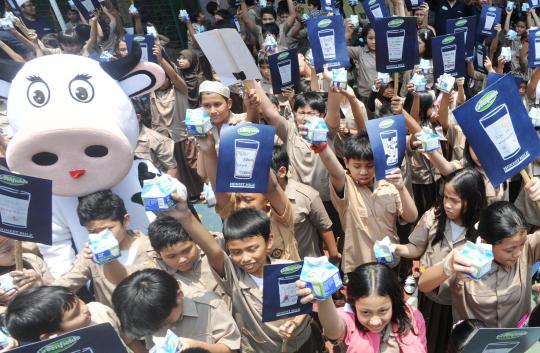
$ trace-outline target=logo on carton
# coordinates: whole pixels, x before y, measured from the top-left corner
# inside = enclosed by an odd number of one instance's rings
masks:
[[[496,336],[496,339],[499,340],[511,340],[527,335],[527,331],[522,330],[520,331],[511,331],[500,334]]]
[[[486,110],[492,106],[498,94],[498,92],[493,90],[488,92],[487,92],[483,97],[479,99],[475,106],[475,110],[478,112],[482,112]]]
[[[294,264],[294,265],[287,266],[280,270],[280,273],[284,275],[288,275],[298,271],[298,270],[302,268],[302,265],[298,264]]]
[[[27,180],[21,177],[11,175],[3,174],[5,175],[0,175],[0,182],[12,186],[20,186],[28,184]]]
[[[289,56],[289,52],[284,52],[280,54],[279,54],[277,58],[278,60],[282,60],[288,57]]]
[[[329,19],[324,19],[318,22],[318,27],[320,28],[324,28],[330,25],[332,21]]]
[[[404,22],[404,20],[402,19],[395,19],[388,22],[388,27],[392,28],[396,28],[401,26]]]
[[[442,40],[442,44],[445,45],[451,43],[455,40],[455,37],[454,36],[450,36]]]
[[[252,136],[257,134],[260,132],[258,128],[254,126],[244,126],[242,127],[241,127],[237,130],[238,134],[245,137],[250,136]]]
[[[36,352],[39,353],[57,353],[62,352],[70,348],[77,343],[77,342],[80,338],[80,336],[69,336],[56,341],[51,343],[41,348]]]
[[[394,122],[393,119],[385,119],[379,123],[379,128],[384,129],[388,128],[392,126]]]
[[[458,27],[464,26],[468,22],[467,19],[462,19],[457,21],[456,20],[455,26]]]

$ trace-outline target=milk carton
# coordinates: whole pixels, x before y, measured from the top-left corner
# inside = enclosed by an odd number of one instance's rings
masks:
[[[507,31],[506,38],[510,39],[508,40],[513,40],[517,39],[518,35],[516,31],[510,29],[510,30]]]
[[[347,70],[343,68],[339,68],[337,69],[333,69],[332,72],[332,77],[333,75],[332,81],[332,85],[340,89],[346,89],[347,87]]]
[[[508,62],[510,62],[512,59],[512,52],[510,47],[502,47],[501,50],[501,54],[500,54],[502,58]]]
[[[433,67],[431,61],[429,60],[424,59],[420,59],[420,62],[418,67],[421,73],[425,75],[426,75],[432,72],[433,71]]]
[[[357,28],[359,25],[359,19],[358,15],[350,15],[349,19],[354,28]]]
[[[182,351],[182,345],[178,336],[170,330],[167,330],[167,332],[163,342],[161,344],[157,344],[149,350],[149,353],[176,353]]]
[[[529,112],[529,117],[530,117],[535,128],[540,128],[540,108],[536,107],[532,107]]]
[[[448,93],[453,89],[455,81],[455,78],[449,74],[445,73],[446,74],[441,75],[437,84],[437,88],[443,92]]]
[[[211,185],[209,183],[205,183],[203,187],[203,192],[205,199],[207,202],[207,206],[210,207],[214,207],[216,204],[216,199],[215,194],[213,190]]]
[[[416,135],[417,140],[418,140],[422,143],[422,147],[426,152],[430,152],[436,150],[440,148],[439,136],[435,133],[429,128],[427,127],[423,127],[421,133]]]
[[[3,274],[5,275],[0,276],[0,288],[6,293],[16,288],[13,282],[13,278],[9,273]]]
[[[396,260],[392,251],[392,243],[389,237],[385,236],[384,240],[377,240],[373,248],[377,262],[378,262],[390,265],[394,263]]]
[[[339,273],[339,269],[328,261],[327,257],[322,256],[322,257],[304,257],[304,263],[300,277],[301,281],[306,282],[307,286],[311,289],[315,299],[321,300],[325,300],[342,287],[342,282]]]
[[[142,197],[144,205],[146,211],[166,211],[174,207],[175,203],[171,194],[176,193],[185,199],[187,192],[185,186],[179,182],[172,179],[168,174],[164,174],[153,179],[144,181],[142,193],[141,197]]]
[[[196,109],[186,109],[185,123],[187,131],[190,136],[205,136],[212,128],[212,124],[211,119],[208,113],[203,109],[200,108]]]
[[[109,262],[119,257],[120,257],[120,250],[118,241],[114,235],[109,229],[106,229],[96,234],[95,233],[89,234],[89,245],[94,255],[95,262],[99,264],[104,264]]]
[[[264,42],[264,47],[266,52],[273,52],[275,51],[277,47],[277,43],[275,39],[272,35],[267,35]]]
[[[260,8],[263,8],[267,7],[267,0],[259,0],[259,4]]]
[[[491,245],[479,243],[480,244],[475,244],[469,241],[463,246],[460,255],[460,257],[470,263],[472,269],[473,267],[473,272],[467,275],[476,280],[480,279],[483,276],[490,271],[492,261],[494,259]]]
[[[305,139],[312,143],[318,143],[327,142],[327,136],[329,130],[324,120],[317,116],[311,116],[305,124],[307,130],[307,134],[305,137]]]
[[[388,85],[390,81],[390,74],[388,73],[382,73],[378,72],[377,75],[377,79],[380,80],[382,85]]]
[[[414,74],[410,81],[414,86],[416,92],[424,92],[426,89],[427,80],[425,78],[423,74],[419,74],[417,73],[415,74]]]
[[[133,3],[129,6],[128,10],[129,14],[134,15],[138,14],[139,13],[138,10]]]
[[[506,8],[507,9],[510,11],[511,11],[515,8],[515,4],[514,1],[507,1]]]
[[[180,11],[179,9],[179,19],[184,22],[189,22],[190,18],[189,19],[189,15],[185,9],[181,9]]]
[[[525,3],[522,3],[522,7],[521,8],[522,12],[526,12],[524,13],[528,12],[530,7],[528,3],[527,2],[523,2]]]

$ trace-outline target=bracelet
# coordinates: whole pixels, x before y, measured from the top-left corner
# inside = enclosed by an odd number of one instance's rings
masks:
[[[317,154],[319,154],[323,152],[328,146],[328,144],[326,143],[324,143],[319,146],[317,146],[313,144],[311,145],[311,149]]]

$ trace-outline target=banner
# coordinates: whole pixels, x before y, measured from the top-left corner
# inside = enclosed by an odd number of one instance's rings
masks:
[[[528,67],[531,68],[540,67],[540,30],[529,30],[528,40],[529,45],[528,50]]]
[[[487,74],[487,70],[485,68],[484,63],[486,56],[487,50],[485,46],[480,43],[476,45],[475,46],[473,60],[474,69],[482,73]]]
[[[540,327],[525,327],[523,328],[480,328],[470,340],[464,348],[463,353],[525,353],[540,340]]]
[[[218,163],[216,192],[234,192],[267,193],[268,181],[272,157],[272,151],[274,142],[275,128],[272,126],[246,123],[234,126],[223,126],[221,130]]]
[[[368,18],[370,23],[374,23],[375,19],[391,17],[391,13],[384,0],[363,0],[362,5],[365,13]]]
[[[471,16],[469,17],[453,19],[448,19],[446,23],[446,33],[450,34],[453,33],[463,33],[465,46],[465,55],[468,57],[472,57],[474,53],[475,42],[476,26],[476,16]]]
[[[336,68],[349,68],[350,62],[345,38],[343,22],[343,16],[329,16],[327,17],[319,17],[306,20],[309,40],[311,46],[314,62],[316,72],[319,73],[323,72],[323,65],[327,64],[329,70]]]
[[[406,144],[406,130],[405,119],[403,115],[395,115],[366,121],[366,126],[373,154],[375,166],[375,176],[376,180],[384,179],[389,173],[395,169],[400,167],[405,154]]]
[[[511,75],[507,75],[479,93],[454,110],[453,113],[478,158],[490,181],[494,187],[517,174],[536,158],[540,155],[540,139],[534,128]]]
[[[477,26],[477,31],[478,37],[482,38],[491,37],[495,36],[496,32],[494,29],[495,25],[500,24],[501,20],[502,9],[494,6],[484,5],[483,4],[482,9]]]
[[[405,0],[405,4],[408,11],[414,11],[420,8],[423,3],[426,1],[424,0]]]
[[[386,73],[399,72],[413,69],[419,63],[418,44],[416,21],[416,17],[390,17],[386,18],[375,19],[374,28],[376,35],[376,67],[377,71]]]
[[[140,46],[142,54],[140,62],[151,62],[158,63],[157,57],[153,54],[153,49],[155,41],[155,37],[152,35],[138,35],[126,34],[125,37],[126,44],[129,52],[131,52],[133,41],[136,41]]]
[[[432,43],[433,66],[434,72],[434,78],[435,80],[443,74],[446,73],[456,77],[465,77],[467,72],[466,69],[464,40],[463,35],[457,34],[446,34],[448,35],[438,36],[431,39]]]
[[[87,20],[88,20],[93,17],[94,12],[101,7],[99,0],[73,0],[73,2],[76,7],[83,17]]]
[[[14,174],[0,169],[0,235],[18,240],[41,243],[51,245],[52,243],[52,181],[18,174]]]
[[[300,80],[298,56],[296,47],[273,55],[268,57],[272,82],[273,92],[277,94],[281,93],[284,88],[294,88],[295,92],[299,92],[300,90],[299,84]]]
[[[529,8],[536,8],[540,7],[540,0],[528,0]]]
[[[296,262],[292,263],[274,264],[264,266],[263,290],[263,322],[274,321],[294,316],[310,313],[312,310],[312,304],[301,304],[300,299],[297,295],[297,289],[295,283],[299,278],[302,270],[303,262]]]

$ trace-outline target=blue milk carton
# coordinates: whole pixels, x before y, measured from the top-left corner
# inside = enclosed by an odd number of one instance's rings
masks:
[[[189,22],[190,19],[189,16],[188,12],[184,9],[180,9],[182,10],[179,10],[179,19],[183,21],[184,22]]]
[[[307,129],[307,134],[305,137],[305,139],[312,143],[322,143],[327,142],[328,138],[328,132],[329,130],[324,120],[317,116],[312,116],[306,121],[305,125]]]
[[[419,140],[422,144],[422,148],[423,148],[425,152],[430,152],[436,150],[440,148],[440,145],[439,136],[429,128],[427,127],[423,127],[421,133],[416,135],[417,140]]]
[[[304,257],[304,264],[300,276],[300,280],[307,283],[308,288],[312,289],[312,293],[317,300],[324,300],[328,298],[342,287],[342,282],[339,273],[339,269],[328,261],[327,257],[324,256],[320,257]]]
[[[391,265],[396,261],[396,259],[392,251],[392,243],[389,237],[385,236],[382,241],[377,240],[375,243],[373,248],[377,262],[386,264]]]
[[[99,264],[104,264],[112,261],[117,258],[121,255],[118,241],[114,235],[109,229],[106,229],[96,234],[95,233],[89,234],[89,245],[91,249],[94,254],[95,262]]]
[[[144,183],[141,197],[146,211],[167,211],[174,207],[175,203],[172,197],[172,193],[177,193],[180,197],[186,198],[187,191],[184,185],[177,181],[173,180],[173,178],[167,174],[165,174],[150,180],[145,180]]]
[[[205,136],[211,130],[213,126],[209,115],[202,107],[197,109],[187,109],[186,112],[185,121],[187,133],[191,136]]]
[[[475,280],[481,279],[480,278],[490,271],[492,262],[494,258],[491,245],[481,243],[477,244],[467,241],[463,247],[460,253],[460,257],[470,263],[473,269],[473,273],[466,274]]]
[[[182,351],[182,345],[178,336],[170,330],[167,330],[167,332],[163,342],[161,344],[157,344],[149,350],[149,353],[176,353]]]

